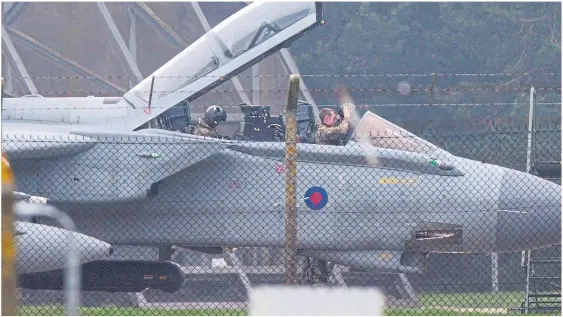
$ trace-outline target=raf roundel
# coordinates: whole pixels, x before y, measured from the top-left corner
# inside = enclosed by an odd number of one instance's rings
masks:
[[[306,204],[310,209],[315,210],[319,210],[325,207],[328,201],[328,195],[325,189],[318,187],[310,187],[306,192],[304,196],[304,200]]]

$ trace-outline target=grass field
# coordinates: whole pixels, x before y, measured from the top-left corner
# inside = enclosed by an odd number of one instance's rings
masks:
[[[449,294],[437,293],[420,294],[419,298],[425,307],[439,307],[480,308],[502,308],[519,307],[524,299],[524,292],[499,292],[497,293],[453,293]]]
[[[203,316],[242,316],[247,315],[246,310],[238,309],[168,309],[148,309],[124,307],[109,307],[82,307],[79,314],[82,316]],[[41,316],[65,315],[65,306],[26,306],[20,308],[20,315]]]
[[[80,316],[243,316],[248,314],[245,310],[209,309],[204,309],[200,310],[196,309],[181,310],[128,308],[124,307],[103,307],[99,308],[87,307],[83,307],[80,311]],[[387,309],[384,313],[389,316],[419,316],[423,315],[440,316],[450,316],[459,315],[462,313],[452,310],[443,310],[442,309]],[[56,316],[65,315],[65,311],[63,306],[28,306],[20,308],[20,315],[39,316]],[[462,315],[481,316],[498,316],[494,313],[489,314],[476,312],[469,312]]]
[[[394,316],[424,315],[437,316],[469,315],[474,316],[489,316],[508,315],[507,308],[519,307],[523,299],[523,292],[500,292],[495,294],[487,293],[464,293],[442,294],[420,294],[419,299],[425,307],[417,309],[404,309],[398,308],[386,309],[385,315]],[[113,315],[124,316],[154,315],[161,316],[191,316],[202,315],[237,316],[246,315],[247,311],[243,309],[147,309],[127,307],[82,307],[79,315],[92,316],[109,316]],[[49,315],[65,315],[65,306],[21,306],[20,315],[44,316]]]

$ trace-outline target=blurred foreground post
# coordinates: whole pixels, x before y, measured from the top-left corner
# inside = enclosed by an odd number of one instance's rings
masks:
[[[249,294],[249,316],[383,316],[385,305],[385,297],[379,289],[371,287],[352,287],[348,288],[336,287],[286,286],[258,286],[252,288]]]
[[[296,116],[300,79],[298,74],[290,74],[288,98],[285,113],[286,117],[285,146],[285,233],[285,284],[297,284],[297,224],[296,191],[296,169],[297,147],[297,135]]]
[[[1,201],[2,207],[2,248],[1,252],[2,256],[2,268],[1,272],[2,276],[1,295],[1,314],[11,316],[18,315],[17,308],[16,273],[15,271],[16,250],[13,226],[14,221],[13,206],[14,201],[13,192],[14,180],[11,168],[7,159],[2,152],[1,164],[2,196]]]

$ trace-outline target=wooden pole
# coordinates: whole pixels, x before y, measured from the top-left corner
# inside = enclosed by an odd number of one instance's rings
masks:
[[[300,76],[296,74],[290,74],[288,98],[286,109],[285,154],[285,236],[285,284],[297,284],[297,235],[296,180],[297,137],[296,114],[300,80]]]

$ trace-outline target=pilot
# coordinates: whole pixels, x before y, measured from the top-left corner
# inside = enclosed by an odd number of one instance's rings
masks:
[[[333,109],[327,108],[320,109],[319,116],[321,120],[321,124],[317,126],[316,137],[316,144],[333,145],[344,145],[343,142],[344,137],[348,132],[348,130],[351,125],[351,119],[352,113],[355,107],[352,103],[345,103],[343,106],[343,120]]]
[[[227,114],[221,107],[216,105],[212,105],[207,109],[205,113],[204,118],[198,117],[198,122],[193,130],[192,134],[197,135],[208,137],[217,138],[222,138],[216,129],[216,128],[220,122],[225,122],[227,118]]]

